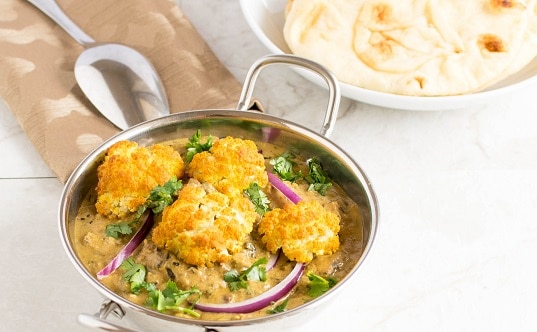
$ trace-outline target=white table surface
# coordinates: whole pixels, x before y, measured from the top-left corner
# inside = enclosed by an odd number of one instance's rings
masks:
[[[380,203],[380,227],[373,250],[356,277],[328,308],[303,324],[299,331],[326,331],[334,328],[367,331],[536,331],[537,324],[537,87],[532,87],[486,105],[444,112],[415,112],[380,108],[343,99],[337,124],[331,139],[350,154],[367,173],[372,182]],[[0,298],[0,331],[86,331],[75,322],[78,312],[95,313],[102,297],[76,271],[65,254],[59,238],[57,210],[62,184],[43,162],[6,105],[1,105],[0,111],[0,283],[3,289]],[[251,63],[268,52],[249,29],[236,1],[198,1],[177,1],[224,64],[242,82]],[[286,68],[276,68],[264,71],[256,93],[270,113],[315,129],[319,129],[325,105],[326,92]]]

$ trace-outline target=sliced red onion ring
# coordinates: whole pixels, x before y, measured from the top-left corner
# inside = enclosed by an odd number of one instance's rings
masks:
[[[102,270],[97,273],[97,277],[99,280],[104,278],[108,276],[116,270],[122,263],[126,259],[133,253],[135,249],[139,246],[149,233],[154,223],[152,214],[150,212],[146,212],[145,214],[141,216],[140,220],[142,224],[138,230],[130,240],[119,252]]]
[[[291,272],[279,283],[266,292],[247,300],[235,303],[219,304],[208,304],[198,303],[194,305],[196,309],[207,312],[243,313],[247,313],[256,311],[266,307],[272,303],[277,301],[291,291],[300,278],[305,268],[305,265],[301,263],[297,263]]]
[[[302,200],[303,199],[299,196],[286,185],[282,180],[280,180],[278,176],[272,173],[268,172],[267,173],[269,182],[279,191],[284,195],[292,202],[296,204]]]
[[[271,255],[266,265],[266,268],[265,268],[267,272],[271,270],[276,264],[280,256],[281,251],[279,249],[275,254]]]

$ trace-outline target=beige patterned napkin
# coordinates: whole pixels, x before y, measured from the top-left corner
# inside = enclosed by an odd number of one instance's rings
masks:
[[[74,168],[88,152],[119,130],[99,114],[86,98],[76,83],[73,71],[75,61],[83,48],[58,26],[36,8],[24,0],[0,0],[0,96],[5,100],[20,124],[43,158],[61,181],[65,182]],[[188,110],[211,108],[234,108],[240,93],[240,84],[218,60],[202,38],[172,0],[56,0],[60,7],[89,35],[99,42],[117,42],[132,46],[150,59],[162,78],[168,95],[170,107],[173,113]]]

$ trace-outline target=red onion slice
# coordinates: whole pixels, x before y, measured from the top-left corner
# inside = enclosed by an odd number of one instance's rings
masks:
[[[297,263],[291,272],[279,283],[266,292],[247,300],[235,303],[219,304],[208,304],[198,303],[194,305],[196,309],[207,312],[226,313],[248,313],[256,311],[266,307],[272,303],[277,301],[291,291],[300,278],[305,268],[305,265],[301,263]]]
[[[121,265],[124,260],[128,258],[146,237],[149,233],[154,223],[153,218],[151,213],[147,212],[139,219],[142,221],[142,224],[138,230],[130,240],[119,252],[102,270],[97,273],[97,277],[99,280],[104,278],[108,276],[112,273]]]
[[[296,204],[303,199],[299,196],[286,185],[283,181],[279,179],[279,177],[272,173],[268,172],[267,173],[269,182],[279,191],[289,199],[289,200],[295,204]]]
[[[281,251],[279,249],[275,254],[271,255],[266,265],[266,268],[265,268],[267,272],[271,270],[276,264],[280,256]]]

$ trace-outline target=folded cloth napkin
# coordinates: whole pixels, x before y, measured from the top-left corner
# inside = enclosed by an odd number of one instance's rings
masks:
[[[87,153],[119,130],[101,115],[86,98],[76,83],[73,71],[75,62],[83,47],[77,43],[61,28],[31,4],[23,0],[1,0],[0,7],[0,95],[8,105],[44,160],[61,181],[65,182],[75,167]],[[196,30],[172,0],[57,0],[58,4],[78,26],[97,41],[123,43],[136,49],[149,58],[161,77],[168,95],[171,112],[211,108],[234,108],[239,99],[241,85],[219,61]]]

